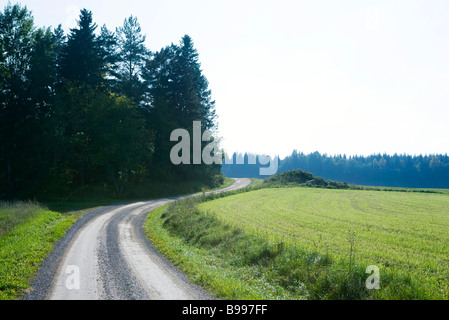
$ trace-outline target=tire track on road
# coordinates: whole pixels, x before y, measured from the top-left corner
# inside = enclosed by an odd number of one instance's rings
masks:
[[[78,220],[62,240],[57,243],[53,252],[42,264],[37,277],[33,284],[31,293],[24,297],[25,300],[204,300],[215,299],[201,288],[190,283],[185,275],[159,253],[147,238],[143,230],[143,224],[147,216],[152,210],[174,201],[203,194],[195,194],[189,196],[175,197],[101,208],[93,210]],[[205,193],[206,194],[224,192],[243,188],[251,184],[250,179],[234,179],[234,184],[227,188]]]

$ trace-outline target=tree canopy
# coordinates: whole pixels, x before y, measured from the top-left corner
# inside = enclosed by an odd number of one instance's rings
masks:
[[[101,186],[110,193],[121,195],[129,183],[160,180],[175,182],[193,180],[212,185],[216,182],[222,168],[218,165],[189,167],[177,166],[170,162],[170,149],[176,144],[170,140],[170,131],[179,128],[191,130],[193,121],[201,121],[204,129],[216,129],[214,105],[206,78],[200,69],[199,56],[190,37],[185,35],[178,45],[172,45],[153,53],[146,48],[146,38],[136,17],[125,18],[123,25],[112,32],[105,26],[98,28],[92,12],[86,9],[81,10],[77,25],[66,35],[60,25],[56,29],[35,27],[31,11],[19,4],[7,4],[0,15],[0,197],[11,198],[24,195],[40,197],[45,191],[45,186],[53,186],[53,190],[66,194],[85,186]]]

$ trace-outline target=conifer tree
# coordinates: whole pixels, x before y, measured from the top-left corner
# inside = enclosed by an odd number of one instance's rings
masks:
[[[33,46],[34,24],[31,14],[26,7],[8,4],[0,15],[0,138],[0,160],[7,182],[9,195],[14,196],[16,189],[16,180],[21,180],[21,169],[26,165],[21,162],[24,143],[29,134],[28,127],[29,120],[33,118],[33,110],[28,98],[28,84],[27,77]]]
[[[103,81],[108,84],[109,87],[114,88],[117,76],[119,56],[118,55],[118,49],[117,37],[115,33],[107,29],[106,25],[103,25],[100,34],[98,38],[98,43],[100,48],[104,66],[103,73]]]
[[[104,74],[105,62],[101,45],[94,32],[97,28],[97,24],[93,23],[92,12],[82,9],[80,15],[77,28],[71,29],[67,43],[62,52],[61,67],[61,75],[63,79],[71,81],[80,85],[98,86],[103,82]]]
[[[171,146],[169,139],[172,131],[179,128],[187,130],[193,139],[193,121],[200,121],[202,125],[202,131],[216,129],[216,124],[215,102],[211,100],[211,91],[208,87],[208,81],[202,72],[197,50],[194,48],[192,39],[187,35],[182,38],[179,45],[172,45],[165,48],[155,54],[153,59],[147,63],[147,71],[143,74],[148,84],[151,100],[151,113],[150,118],[155,132],[155,145],[154,164],[163,177],[175,177],[179,179],[207,179],[220,172],[218,166],[174,166],[169,159]]]
[[[191,125],[192,121],[202,121],[203,129],[213,129],[216,125],[215,101],[212,101],[211,92],[207,78],[202,74],[201,65],[199,61],[199,55],[197,51],[194,47],[193,41],[190,36],[186,35],[182,39],[180,44],[176,49],[175,55],[175,60],[173,61],[174,83],[176,90],[176,107],[179,112],[177,113],[179,123],[185,126]]]
[[[141,34],[142,30],[137,18],[137,17],[130,16],[129,18],[125,19],[123,26],[118,28],[116,32],[117,34],[119,50],[118,55],[119,69],[117,74],[118,82],[117,88],[120,93],[132,99],[138,104],[143,102],[145,89],[142,79],[142,70],[151,53],[145,46],[146,36]]]

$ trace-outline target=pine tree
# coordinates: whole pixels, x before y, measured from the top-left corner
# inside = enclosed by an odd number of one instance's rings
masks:
[[[124,26],[117,28],[116,34],[117,33],[119,49],[119,68],[117,76],[118,78],[118,91],[122,94],[132,99],[137,103],[141,103],[143,100],[145,89],[142,79],[142,70],[151,54],[149,50],[145,47],[146,36],[141,34],[141,28],[137,18],[132,16],[124,20]]]
[[[53,34],[53,50],[55,59],[56,77],[56,86],[62,83],[62,77],[60,71],[62,70],[63,56],[63,52],[66,45],[67,38],[65,34],[61,24],[58,27],[54,29]]]

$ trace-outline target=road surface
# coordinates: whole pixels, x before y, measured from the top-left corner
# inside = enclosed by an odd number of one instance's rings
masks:
[[[162,199],[104,207],[90,211],[78,220],[67,233],[63,239],[56,244],[53,252],[42,264],[36,279],[33,284],[31,292],[23,298],[26,300],[205,300],[214,298],[201,288],[190,283],[186,277],[161,255],[157,251],[145,236],[142,226],[149,212],[170,202],[184,198],[199,195],[195,195]],[[227,188],[207,193],[215,193],[229,191],[245,187],[251,184],[251,179],[235,179],[234,184]]]

